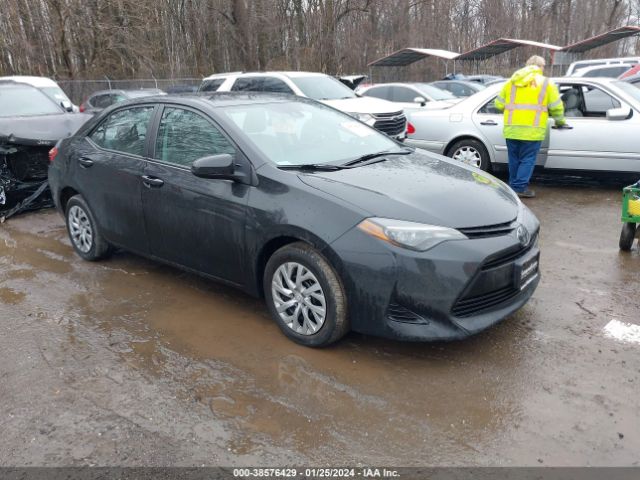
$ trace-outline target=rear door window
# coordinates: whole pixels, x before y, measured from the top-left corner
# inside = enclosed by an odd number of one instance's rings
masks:
[[[161,118],[156,141],[155,158],[160,161],[176,165],[190,167],[196,159],[218,154],[235,154],[235,149],[229,140],[211,122],[201,115],[189,110],[173,107],[165,107]]]
[[[421,96],[416,92],[410,88],[404,87],[392,86],[394,87],[389,87],[391,90],[392,101],[397,102],[412,103],[416,97]]]
[[[106,108],[112,104],[110,96],[110,94],[103,94],[95,97],[91,100],[91,103],[94,107],[103,109]]]
[[[364,96],[368,96],[387,100],[391,100],[390,93],[390,87],[386,86],[381,86],[379,87],[374,87],[367,90],[363,93]]]
[[[100,147],[128,154],[140,156],[144,155],[144,149],[149,122],[153,112],[154,106],[140,106],[116,111],[107,117],[89,136],[92,141]]]
[[[484,104],[478,111],[478,113],[483,114],[502,114],[495,106],[495,101],[497,97],[493,97],[490,101]]]
[[[264,77],[261,87],[261,91],[268,92],[281,93],[285,93],[290,94],[294,93],[290,87],[283,81],[277,78],[271,77]]]
[[[213,92],[217,91],[222,84],[223,84],[226,79],[222,78],[216,78],[218,79],[205,80],[200,88],[200,91],[205,92]]]
[[[230,91],[260,91],[263,80],[263,77],[241,77],[236,79]]]

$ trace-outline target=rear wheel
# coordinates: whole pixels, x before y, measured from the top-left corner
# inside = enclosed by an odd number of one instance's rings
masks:
[[[619,242],[619,248],[624,251],[628,251],[631,250],[634,240],[636,232],[636,223],[624,223],[622,229]]]
[[[491,166],[488,153],[484,145],[480,141],[473,139],[462,139],[453,144],[447,151],[447,155],[455,160],[459,161],[464,164],[479,168],[485,171],[490,171]]]
[[[81,195],[74,195],[68,202],[66,208],[66,221],[68,233],[73,247],[77,254],[86,260],[91,261],[99,260],[106,257],[110,252],[110,246],[104,239],[99,230],[92,213],[85,201]]]
[[[285,335],[297,343],[312,347],[324,347],[336,341],[346,334],[349,329],[347,317],[346,300],[344,289],[335,271],[323,256],[312,247],[304,243],[294,243],[281,248],[272,255],[266,266],[263,281],[265,298],[271,314]]]

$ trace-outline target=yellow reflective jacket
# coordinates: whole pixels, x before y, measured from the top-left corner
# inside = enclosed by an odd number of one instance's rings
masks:
[[[500,111],[504,111],[504,137],[508,139],[535,141],[541,141],[545,139],[549,114],[555,119],[557,125],[565,124],[563,104],[556,85],[542,74],[542,70],[536,66],[527,66],[515,72],[506,83],[495,101],[495,107]]]

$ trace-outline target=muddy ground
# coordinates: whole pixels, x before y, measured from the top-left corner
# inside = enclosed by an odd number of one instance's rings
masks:
[[[102,263],[86,263],[72,252],[61,218],[52,210],[20,215],[0,227],[0,465],[277,465],[290,464],[463,465],[640,465],[640,345],[608,337],[603,329],[611,321],[640,324],[640,254],[637,247],[627,255],[618,251],[620,192],[618,187],[538,186],[539,198],[527,202],[541,220],[542,281],[532,300],[519,312],[485,333],[458,343],[406,344],[353,334],[331,348],[313,351],[288,342],[268,316],[261,302],[229,288],[123,252]]]

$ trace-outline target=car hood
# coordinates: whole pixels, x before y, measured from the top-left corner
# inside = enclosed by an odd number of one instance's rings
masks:
[[[387,114],[402,111],[401,107],[385,100],[371,97],[357,97],[353,98],[330,100],[323,100],[322,103],[323,103],[344,112],[351,113]]]
[[[80,113],[63,113],[59,114],[36,116],[8,117],[0,117],[0,140],[16,143],[40,145],[53,145],[59,140],[73,135],[92,116]]]
[[[520,204],[516,196],[503,182],[484,172],[460,164],[450,159],[438,155],[416,152],[406,156],[389,156],[386,161],[339,171],[306,173],[298,175],[302,181],[310,186],[348,202],[367,212],[373,216],[411,221],[454,228],[467,228],[493,225],[510,222],[517,218]]]

